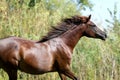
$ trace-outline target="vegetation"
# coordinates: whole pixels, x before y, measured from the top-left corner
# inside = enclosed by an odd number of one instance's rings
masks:
[[[38,40],[48,32],[50,28],[50,26],[55,25],[63,18],[71,16],[76,14],[80,14],[79,10],[84,7],[92,7],[92,4],[87,0],[77,0],[74,2],[75,0],[35,0],[35,6],[29,7],[29,1],[33,1],[31,0],[23,0],[21,1],[25,1],[21,4],[18,2],[22,0],[1,0],[0,5],[0,37],[3,38],[9,36],[15,36],[22,37],[26,39]],[[114,11],[112,11],[108,10],[110,14],[112,17],[113,21],[105,20],[110,23],[108,33],[108,37],[106,41],[97,40],[84,37],[81,39],[74,50],[73,58],[71,66],[72,69],[75,73],[80,79],[81,80],[120,80],[120,54],[120,21],[116,16],[117,11],[116,10],[116,5]],[[19,71],[18,80],[60,80],[60,79],[57,73],[49,73],[41,75],[32,75]],[[0,80],[8,80],[8,76],[1,68],[0,73]],[[75,7],[80,7],[78,8]]]

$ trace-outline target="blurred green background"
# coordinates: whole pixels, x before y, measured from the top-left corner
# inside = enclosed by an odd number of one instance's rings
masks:
[[[16,36],[31,40],[38,40],[48,32],[51,27],[51,26],[56,25],[60,22],[61,19],[72,16],[77,14],[79,15],[83,15],[85,14],[81,14],[81,10],[85,10],[85,8],[89,8],[91,11],[94,4],[88,0],[0,0],[0,38],[3,38],[9,36]],[[109,15],[111,16],[112,22],[111,21],[106,19],[106,23],[107,22],[111,24],[106,26],[108,26],[106,30],[108,37],[106,41],[97,40],[84,37],[79,41],[74,50],[74,52],[71,67],[72,71],[74,72],[76,76],[80,78],[80,80],[120,80],[120,19],[116,16],[118,12],[117,10],[117,6],[115,6],[113,10],[108,9]],[[57,73],[49,73],[41,75],[32,75],[24,73],[25,72],[18,71],[18,80],[60,80],[60,79]],[[1,68],[0,71],[0,80],[8,80],[8,76]]]

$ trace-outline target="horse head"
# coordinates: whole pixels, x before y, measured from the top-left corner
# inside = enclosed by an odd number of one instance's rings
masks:
[[[85,26],[86,24],[86,30],[84,32],[84,36],[91,37],[92,38],[96,38],[104,40],[108,37],[107,36],[105,32],[106,31],[103,31],[98,27],[91,21],[90,22],[91,15],[88,16],[90,17],[82,17],[82,21],[83,19]]]

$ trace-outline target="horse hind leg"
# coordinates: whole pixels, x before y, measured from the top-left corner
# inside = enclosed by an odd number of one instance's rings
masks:
[[[9,80],[17,80],[17,70],[8,69],[4,70],[6,71],[9,77]]]

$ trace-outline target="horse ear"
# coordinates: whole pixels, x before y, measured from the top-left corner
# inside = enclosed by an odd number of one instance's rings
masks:
[[[88,22],[91,18],[91,15],[89,15],[87,20]]]

